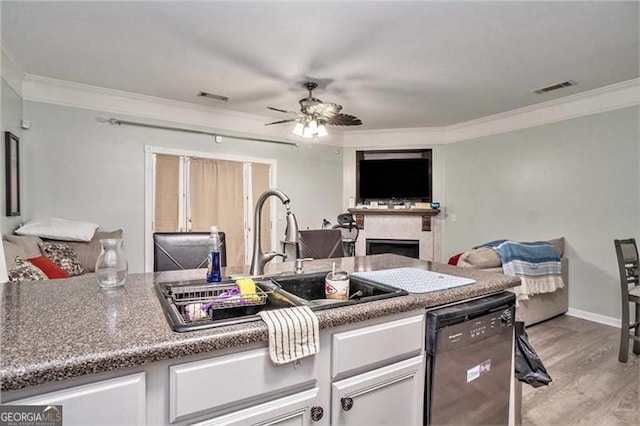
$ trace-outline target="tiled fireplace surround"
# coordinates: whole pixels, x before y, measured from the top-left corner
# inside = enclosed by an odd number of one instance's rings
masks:
[[[364,228],[360,230],[356,245],[356,255],[366,255],[366,239],[419,240],[419,258],[423,260],[441,260],[442,246],[442,223],[440,215],[433,215],[433,211],[425,220],[430,220],[430,231],[423,231],[424,218],[420,213],[410,214],[406,212],[399,214],[391,210],[387,214],[379,211],[371,212],[361,210],[351,211],[358,221],[364,219]]]

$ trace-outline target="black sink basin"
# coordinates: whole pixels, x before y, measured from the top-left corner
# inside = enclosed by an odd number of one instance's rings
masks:
[[[349,293],[350,299],[346,301],[334,300],[325,298],[325,277],[330,272],[322,272],[318,273],[314,273],[281,277],[273,277],[272,281],[288,294],[293,295],[304,300],[306,305],[310,306],[313,310],[331,308],[389,298],[408,294],[406,291],[393,287],[382,284],[370,282],[353,277],[350,277]]]
[[[257,313],[263,310],[277,309],[287,307],[298,306],[301,302],[290,300],[283,293],[277,294],[256,282],[258,289],[257,300],[251,300],[245,303],[237,295],[235,299],[220,300],[223,292],[235,286],[233,281],[213,284],[202,281],[193,281],[189,282],[174,282],[160,283],[156,285],[156,292],[168,322],[173,330],[179,332],[192,331],[259,320]],[[202,306],[211,302],[216,302],[210,307]]]
[[[156,285],[156,291],[165,315],[172,329],[178,332],[192,331],[259,320],[258,311],[305,305],[314,310],[326,309],[394,297],[409,294],[403,290],[350,277],[350,300],[340,301],[325,299],[324,279],[328,272],[308,274],[281,276],[256,280],[257,292],[254,296],[247,298],[233,293],[235,286],[233,281],[212,284],[200,281],[160,283]]]

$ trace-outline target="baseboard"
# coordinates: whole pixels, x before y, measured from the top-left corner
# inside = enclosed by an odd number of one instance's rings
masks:
[[[568,315],[598,323],[618,328],[622,327],[621,326],[621,320],[616,318],[593,313],[591,312],[581,310],[572,308],[569,308],[567,315]]]

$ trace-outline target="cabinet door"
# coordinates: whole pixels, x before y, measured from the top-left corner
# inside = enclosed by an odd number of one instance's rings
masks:
[[[316,413],[313,417],[317,418],[313,421],[311,413],[312,409],[317,410],[318,393],[319,389],[315,388],[310,390],[299,393],[225,415],[194,424],[193,426],[248,425],[308,426],[311,425],[320,425],[328,423],[324,414],[320,416]]]
[[[145,373],[138,373],[127,376],[97,382],[48,393],[37,396],[11,402],[12,405],[62,405],[62,418],[64,426],[77,425],[81,426],[92,425],[145,425]]]
[[[406,426],[413,425],[422,425],[424,378],[424,355],[416,357],[333,383],[331,398],[331,425],[360,425],[393,424]]]

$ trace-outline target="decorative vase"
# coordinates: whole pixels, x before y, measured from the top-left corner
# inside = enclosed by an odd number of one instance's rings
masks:
[[[101,287],[106,289],[119,287],[125,284],[128,271],[128,265],[122,247],[123,239],[101,239],[102,250],[97,260],[95,270],[96,278],[98,283]]]

